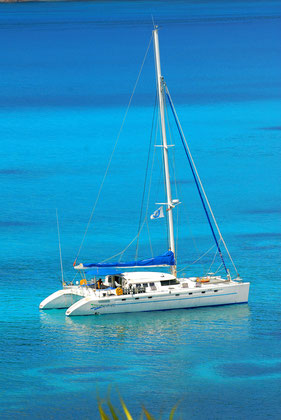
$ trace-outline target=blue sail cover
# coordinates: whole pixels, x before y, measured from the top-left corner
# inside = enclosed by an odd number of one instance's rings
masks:
[[[164,254],[156,257],[143,260],[133,261],[127,262],[105,263],[103,263],[83,264],[83,268],[90,268],[94,267],[99,268],[105,267],[103,268],[110,267],[141,267],[156,266],[160,266],[164,265],[171,266],[175,265],[175,261],[174,254],[172,251],[168,251]]]
[[[121,270],[118,270],[114,268],[108,267],[107,268],[101,267],[95,267],[86,271],[87,275],[98,276],[103,276],[112,275],[121,274]]]

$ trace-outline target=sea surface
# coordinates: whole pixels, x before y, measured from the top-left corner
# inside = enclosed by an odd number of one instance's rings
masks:
[[[177,419],[281,419],[281,307],[280,254],[281,250],[280,71],[280,1],[54,2],[0,4],[0,185],[0,233],[1,253],[0,276],[0,419],[98,419],[97,396],[106,396],[110,389],[111,400],[118,405],[121,394],[134,418],[138,418],[143,404],[153,414],[166,420],[168,411],[178,402]],[[56,210],[58,214],[65,280],[71,281],[74,277],[72,265],[77,255],[113,149],[114,153],[102,190],[77,261],[97,262],[119,253],[135,238],[138,230],[155,100],[155,76],[151,44],[127,114],[126,110],[151,38],[153,18],[160,28],[159,33],[162,69],[200,175],[220,227],[241,277],[251,283],[249,304],[231,306],[133,314],[66,318],[64,310],[40,311],[38,306],[43,299],[61,287],[61,279]],[[185,157],[169,114],[171,125],[171,161],[174,197],[182,202],[176,220],[178,269],[185,275],[202,275],[209,269],[219,268],[212,240]],[[144,225],[139,242],[138,257],[143,258],[167,251],[165,218]],[[155,169],[146,178],[152,184],[149,203],[146,189],[142,216],[151,214],[165,198],[162,189],[159,149],[151,146]],[[135,258],[136,240],[122,256],[123,260]],[[210,248],[210,252],[193,265]]]

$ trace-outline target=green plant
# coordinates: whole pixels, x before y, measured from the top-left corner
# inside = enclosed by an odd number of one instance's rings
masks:
[[[110,400],[110,391],[106,399],[100,399],[98,396],[98,408],[101,420],[134,420],[132,416],[129,411],[129,410],[121,396],[119,394],[119,399],[124,413],[120,413],[119,409],[116,407],[114,407]],[[150,420],[156,420],[154,416],[153,417],[143,405],[142,410],[140,417],[141,420],[145,419]],[[178,406],[178,402],[171,410],[169,416],[169,420],[173,420],[176,410]]]

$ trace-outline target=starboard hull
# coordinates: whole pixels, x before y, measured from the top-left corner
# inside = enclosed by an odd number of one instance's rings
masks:
[[[249,283],[238,283],[233,285],[221,286],[215,289],[209,290],[205,288],[200,289],[196,288],[182,292],[174,291],[170,293],[165,293],[137,295],[126,295],[109,298],[85,297],[68,308],[66,312],[66,316],[76,316],[102,314],[110,314],[151,311],[177,309],[224,305],[248,302],[249,287]]]

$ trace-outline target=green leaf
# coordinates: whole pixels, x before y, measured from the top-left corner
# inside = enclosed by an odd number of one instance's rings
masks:
[[[109,418],[103,409],[101,404],[99,402],[98,407],[101,419],[102,420],[110,420]]]
[[[174,407],[172,409],[169,416],[169,420],[173,420],[174,415],[177,408],[179,404],[179,403],[180,402],[176,403]]]
[[[122,405],[122,407],[124,411],[127,418],[127,420],[133,420],[133,419],[130,413],[123,400],[120,395],[120,401]]]
[[[108,397],[107,404],[108,406],[112,416],[113,420],[119,420],[117,415],[111,402],[110,403],[110,399]]]
[[[142,409],[143,407],[143,411],[145,415],[148,420],[155,420],[155,418],[151,415],[150,414],[143,405]]]

